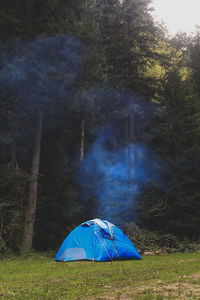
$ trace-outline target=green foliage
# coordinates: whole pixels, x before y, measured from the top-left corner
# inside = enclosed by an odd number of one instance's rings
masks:
[[[6,252],[10,249],[17,250],[20,244],[22,224],[23,224],[24,206],[25,208],[28,186],[29,182],[29,178],[28,174],[23,171],[19,169],[11,169],[5,166],[0,168],[0,188],[1,192],[0,205],[1,214],[2,228],[1,227],[2,233],[3,243],[1,246],[1,251]]]
[[[135,122],[132,139],[142,141],[158,156],[162,177],[152,181],[151,185],[141,187],[141,191],[129,214],[132,222],[136,217],[139,225],[150,230],[160,229],[160,240],[154,233],[145,235],[147,246],[153,244],[168,248],[181,249],[180,239],[199,240],[200,212],[199,193],[200,148],[199,144],[200,132],[200,90],[199,86],[200,62],[199,30],[192,39],[181,33],[170,40],[165,37],[165,32],[155,24],[149,12],[149,0],[104,1],[82,0],[65,1],[61,0],[23,1],[2,0],[0,16],[0,57],[0,184],[1,195],[0,204],[3,208],[3,243],[2,250],[18,248],[26,203],[34,132],[35,111],[39,109],[44,111],[44,125],[42,143],[38,198],[34,243],[36,248],[55,248],[71,229],[85,219],[92,217],[98,201],[86,190],[82,191],[77,181],[77,177],[81,139],[81,121],[85,120],[85,154],[97,137],[99,130],[111,124],[118,130],[112,147],[113,153],[124,147],[131,140],[127,135],[126,122],[134,113]],[[136,98],[143,99],[142,110],[138,105]]]
[[[164,233],[161,231],[152,231],[145,229],[141,229],[133,223],[127,223],[125,227],[125,232],[134,244],[135,245],[137,249],[139,249],[141,253],[148,252],[157,253],[155,252],[162,253],[184,252],[193,251],[198,251],[200,250],[200,246],[199,244],[187,239],[183,240],[178,239],[176,236],[168,233]]]

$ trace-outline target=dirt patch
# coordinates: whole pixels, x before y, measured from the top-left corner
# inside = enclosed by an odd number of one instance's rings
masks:
[[[160,295],[163,300],[171,299],[182,300],[194,299],[200,299],[200,284],[198,284],[200,279],[200,273],[196,273],[189,276],[183,276],[184,282],[179,281],[172,283],[167,284],[160,280],[154,283],[152,283],[147,286],[143,286],[139,287],[133,286],[126,287],[119,290],[112,290],[110,295],[95,296],[93,297],[87,298],[87,300],[103,300],[101,299],[108,300],[115,300],[117,299],[122,300],[137,299],[139,296],[151,294],[152,295]],[[176,278],[179,280],[181,278]]]
[[[194,258],[190,258],[192,259],[182,259],[178,261],[178,264],[192,262],[199,262],[199,260]]]
[[[152,286],[149,291],[153,294],[158,294],[163,296],[163,300],[168,298],[171,297],[175,299],[180,299],[180,300],[184,299],[185,300],[193,296],[198,297],[196,298],[200,299],[200,286],[198,286],[192,283],[188,282],[175,282],[177,283],[166,284],[162,284],[156,287]]]
[[[199,280],[200,278],[200,273],[196,273],[194,274],[193,274],[189,276],[188,277],[188,278],[195,279]]]

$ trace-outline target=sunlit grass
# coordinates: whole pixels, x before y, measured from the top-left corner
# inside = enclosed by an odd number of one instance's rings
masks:
[[[186,299],[195,299],[200,299],[200,287],[200,253],[186,253],[184,254],[174,254],[163,256],[147,256],[141,261],[118,261],[111,263],[102,263],[84,261],[80,262],[60,263],[54,263],[53,257],[41,256],[37,256],[27,259],[20,258],[6,259],[0,261],[0,299],[108,299],[147,299],[163,299],[164,294],[166,299],[179,299],[179,295],[185,295]],[[188,295],[185,294],[188,289]],[[189,293],[192,295],[188,298]]]

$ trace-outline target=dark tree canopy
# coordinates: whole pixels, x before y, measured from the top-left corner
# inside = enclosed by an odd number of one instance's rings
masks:
[[[12,0],[2,1],[0,16],[0,177],[0,252],[10,248],[17,251],[21,244],[31,178],[31,163],[33,155],[35,128],[38,111],[43,112],[43,122],[38,180],[36,213],[34,225],[33,246],[37,249],[55,248],[60,240],[76,225],[85,220],[95,217],[106,218],[122,226],[127,222],[134,222],[143,228],[174,234],[181,238],[199,239],[200,213],[199,195],[200,158],[200,38],[198,28],[195,36],[189,37],[184,33],[169,39],[163,29],[155,24],[149,10],[150,0],[44,0],[36,1]]]

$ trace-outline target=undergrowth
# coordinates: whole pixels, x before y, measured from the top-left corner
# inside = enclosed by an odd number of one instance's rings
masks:
[[[153,252],[157,251],[163,253],[186,252],[192,252],[199,251],[200,249],[200,243],[184,238],[186,239],[179,239],[175,235],[167,233],[163,233],[158,231],[149,231],[145,229],[141,229],[133,223],[127,223],[124,230],[128,236],[139,251],[140,253],[149,252],[149,251]]]

